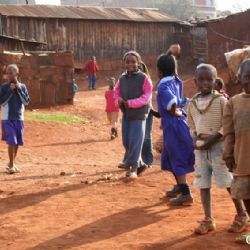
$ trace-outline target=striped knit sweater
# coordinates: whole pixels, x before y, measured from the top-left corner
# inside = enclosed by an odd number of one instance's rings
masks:
[[[201,96],[200,93],[196,94],[191,100],[188,106],[188,124],[190,128],[191,134],[196,133],[198,136],[202,134],[209,135],[214,134],[218,132],[223,135],[223,130],[222,126],[223,114],[224,107],[227,101],[225,97],[217,92],[213,92],[210,96],[204,97]]]

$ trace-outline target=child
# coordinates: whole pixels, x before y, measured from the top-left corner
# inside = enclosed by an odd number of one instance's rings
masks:
[[[224,157],[226,164],[229,169],[234,175],[234,179],[232,183],[231,189],[232,197],[235,199],[242,199],[245,205],[248,215],[250,215],[250,156],[249,152],[250,142],[250,59],[243,62],[240,68],[239,80],[245,92],[235,96],[228,102],[224,110],[223,123],[224,134],[225,140]],[[250,243],[246,241],[248,240],[250,241],[250,232],[237,239],[238,242],[245,243]]]
[[[186,180],[186,174],[190,173],[194,171],[194,151],[192,139],[190,135],[189,129],[186,123],[186,114],[183,108],[187,102],[182,97],[182,81],[178,78],[176,76],[177,63],[175,57],[169,53],[160,56],[157,63],[158,73],[159,78],[161,79],[158,88],[157,100],[158,104],[158,110],[160,114],[163,133],[163,147],[161,159],[161,166],[163,170],[170,171],[175,177],[177,184],[174,189],[169,192],[169,196],[176,197],[170,200],[170,205],[178,206],[179,205],[188,205],[193,203],[193,198]]]
[[[125,150],[125,154],[123,162],[124,165],[130,168],[126,175],[127,177],[136,178],[137,176],[137,169],[139,166],[141,159],[141,154],[145,133],[146,121],[149,111],[152,92],[152,84],[149,78],[143,73],[139,69],[139,65],[141,61],[140,55],[134,51],[130,51],[125,54],[124,60],[126,71],[120,78],[115,88],[116,98],[119,104],[121,110],[123,114],[122,123],[122,135],[123,143]]]
[[[109,84],[109,90],[105,92],[106,106],[106,110],[107,116],[109,123],[111,126],[111,140],[112,140],[119,136],[118,135],[117,126],[118,128],[118,119],[119,107],[116,106],[115,101],[115,94],[114,90],[115,82],[115,78],[110,78],[109,80],[108,78]]]
[[[92,56],[88,62],[86,64],[83,69],[86,70],[87,70],[88,78],[89,86],[88,84],[88,89],[91,90],[95,90],[96,80],[96,74],[99,70],[99,67],[96,61],[96,57],[94,56]]]
[[[72,89],[73,97],[73,101],[74,103],[74,98],[76,93],[78,90],[78,86],[74,78],[73,81]]]
[[[229,96],[224,89],[225,84],[224,83],[223,79],[219,77],[217,77],[214,87],[214,90],[218,91],[218,92],[224,96],[227,100],[229,100]]]
[[[153,151],[152,137],[153,123],[153,116],[152,112],[150,112],[147,117],[146,122],[145,136],[142,149],[142,160],[140,166],[137,171],[138,176],[142,174],[148,167],[152,165],[154,160]],[[146,74],[149,79],[150,77],[149,71],[145,63],[141,62],[139,66],[140,71]],[[150,101],[150,110],[152,107],[152,98]]]
[[[214,66],[207,64],[203,64],[196,69],[195,80],[199,93],[194,96],[190,102],[188,108],[188,123],[194,139],[196,160],[196,166],[195,171],[196,175],[194,185],[199,188],[205,216],[203,220],[199,222],[199,226],[195,229],[195,233],[200,234],[205,234],[216,229],[216,225],[212,216],[211,201],[211,187],[212,175],[215,176],[217,188],[226,188],[230,193],[230,188],[232,180],[232,176],[229,172],[222,158],[223,148],[223,140],[222,119],[224,106],[227,100],[224,96],[213,90],[213,86],[217,77],[217,71]],[[234,232],[241,232],[246,226],[248,219],[240,200],[233,200],[237,213],[234,221],[229,231]]]
[[[8,144],[9,163],[6,171],[10,174],[13,174],[19,172],[19,170],[15,164],[15,162],[18,150],[18,147],[23,145],[24,119],[24,105],[28,105],[30,100],[26,86],[18,81],[19,70],[16,64],[8,65],[7,70],[8,82],[2,85],[0,92],[0,102],[2,109],[2,140]]]

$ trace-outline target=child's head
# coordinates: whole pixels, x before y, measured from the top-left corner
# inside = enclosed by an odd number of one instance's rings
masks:
[[[239,78],[241,84],[247,94],[250,94],[250,59],[246,59],[241,65],[240,67]]]
[[[195,77],[195,82],[199,91],[200,91],[202,95],[207,95],[211,93],[213,89],[213,87],[217,78],[217,71],[215,67],[213,65],[209,64],[201,64],[196,68]]]
[[[175,76],[176,74],[177,67],[177,63],[175,58],[172,54],[171,51],[170,53],[164,54],[163,54],[158,58],[157,63],[158,75],[160,79],[164,77],[171,76]]]
[[[96,61],[96,57],[95,56],[91,56],[91,60],[94,61]]]
[[[110,90],[114,90],[115,84],[115,78],[113,77],[109,78],[108,77],[109,89]]]
[[[15,64],[11,64],[9,65],[8,65],[6,70],[7,76],[9,81],[11,82],[18,77],[19,71],[19,69],[17,65]]]
[[[139,64],[140,64],[142,60],[141,61],[141,56],[135,51],[130,51],[126,53],[125,54],[123,58],[123,62],[124,60],[126,70],[131,73],[132,72],[137,72],[139,69]]]
[[[217,78],[214,85],[214,90],[218,91],[219,93],[224,87],[224,82],[222,78],[218,77]]]

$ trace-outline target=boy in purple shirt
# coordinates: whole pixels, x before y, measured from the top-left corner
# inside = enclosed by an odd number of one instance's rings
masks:
[[[0,91],[0,102],[2,114],[2,140],[5,141],[8,145],[9,163],[7,169],[7,173],[12,174],[16,173],[20,171],[15,164],[15,160],[18,152],[18,147],[23,145],[24,119],[24,106],[29,104],[29,95],[26,86],[18,81],[19,68],[14,64],[10,64],[12,65],[8,65],[7,70],[8,82],[2,85]]]

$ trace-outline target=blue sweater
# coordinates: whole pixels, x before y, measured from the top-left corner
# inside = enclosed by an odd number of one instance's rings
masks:
[[[1,86],[0,93],[0,104],[2,108],[2,120],[24,120],[24,106],[29,104],[30,100],[28,92],[26,87],[25,84],[19,83],[20,85],[19,89],[17,90],[12,91],[10,87],[10,83],[5,83]]]

